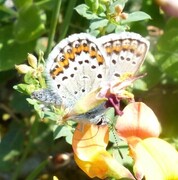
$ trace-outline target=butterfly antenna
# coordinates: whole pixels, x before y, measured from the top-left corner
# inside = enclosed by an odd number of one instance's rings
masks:
[[[111,126],[111,130],[113,134],[114,139],[116,144],[116,147],[118,147],[117,149],[120,156],[122,160],[123,158],[123,157],[122,153],[119,148],[119,146],[118,139],[117,141],[115,130],[113,124]]]

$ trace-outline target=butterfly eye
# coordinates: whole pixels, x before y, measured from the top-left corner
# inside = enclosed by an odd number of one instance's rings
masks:
[[[108,124],[108,122],[105,116],[103,114],[99,119],[96,125],[104,125]]]

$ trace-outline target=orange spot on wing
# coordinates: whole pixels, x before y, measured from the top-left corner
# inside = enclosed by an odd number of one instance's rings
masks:
[[[59,67],[55,69],[50,72],[51,77],[54,79],[57,77],[55,76],[57,76],[61,73],[63,72],[63,67]]]
[[[73,53],[76,54],[80,54],[82,50],[82,45],[79,45],[79,47],[74,47],[72,50]]]
[[[89,51],[89,46],[88,45],[86,46],[82,46],[82,51],[87,52]]]
[[[122,49],[129,49],[130,47],[130,40],[127,39],[123,41],[122,44]]]
[[[113,48],[111,47],[106,47],[105,49],[108,54],[111,54],[113,52]]]
[[[97,54],[97,57],[96,57],[99,64],[103,64],[104,63],[104,59],[103,56],[102,56],[99,54]]]
[[[75,56],[76,55],[72,52],[69,54],[69,58],[72,62],[74,60]]]
[[[97,52],[93,50],[92,50],[88,53],[90,53],[90,57],[94,58],[95,57],[97,56]]]
[[[113,46],[113,51],[118,52],[120,52],[122,49],[122,47],[120,46]]]

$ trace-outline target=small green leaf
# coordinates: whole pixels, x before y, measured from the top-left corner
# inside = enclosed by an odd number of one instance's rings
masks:
[[[115,32],[116,33],[120,33],[125,31],[126,30],[128,26],[126,25],[118,25],[117,27],[116,25]]]
[[[63,126],[55,125],[53,130],[54,132],[54,139],[55,139],[67,136],[71,133],[71,129],[70,131],[69,127],[65,126],[61,125]]]
[[[25,74],[24,78],[24,82],[28,84],[32,84],[38,87],[39,85],[39,81],[32,76],[32,72],[29,72]]]
[[[92,21],[90,25],[90,29],[93,30],[100,28],[102,28],[106,26],[107,26],[107,25],[109,21],[106,19],[96,19]]]
[[[61,115],[54,113],[56,112],[47,111],[43,112],[45,113],[44,117],[45,115],[45,118],[47,118],[56,122],[59,120],[59,116]]]
[[[114,32],[114,31],[117,26],[115,24],[109,23],[106,28],[106,32],[109,33]]]
[[[121,20],[121,24],[125,24],[133,22],[138,21],[149,19],[151,19],[151,18],[147,13],[140,11],[136,11],[138,12],[134,12],[129,14],[128,15],[127,19],[123,20]]]
[[[88,6],[84,4],[82,4],[78,6],[74,9],[79,13],[77,14],[79,14],[84,17],[88,19],[93,19],[98,18],[98,16],[92,12],[90,10]]]
[[[13,86],[14,89],[21,93],[26,94],[30,94],[28,93],[27,92],[28,88],[29,90],[29,85],[25,84],[21,84],[23,83]]]

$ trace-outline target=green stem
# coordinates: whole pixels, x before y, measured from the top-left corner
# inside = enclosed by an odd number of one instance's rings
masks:
[[[42,0],[44,1],[35,2],[35,5],[41,7],[39,6],[43,6],[51,1],[52,0]]]
[[[49,33],[49,37],[47,49],[45,55],[45,57],[48,55],[51,50],[52,46],[52,41],[53,43],[55,33],[56,27],[58,21],[60,9],[61,4],[61,0],[56,0],[56,4],[54,6],[55,9],[54,10],[51,21],[51,25]]]
[[[0,11],[2,11],[11,15],[14,17],[17,17],[18,15],[18,13],[12,9],[10,8],[8,8],[4,6],[0,6]]]
[[[50,159],[50,156],[49,158],[45,160],[38,165],[38,167],[36,167],[34,171],[29,174],[26,178],[26,180],[32,180],[37,179],[37,177],[41,172],[41,170],[42,172],[49,163]]]
[[[66,37],[66,34],[68,30],[71,19],[73,12],[73,10],[75,6],[77,0],[70,0],[68,3],[68,5],[65,16],[63,23],[60,28],[61,30],[61,34],[59,38],[59,41]]]

